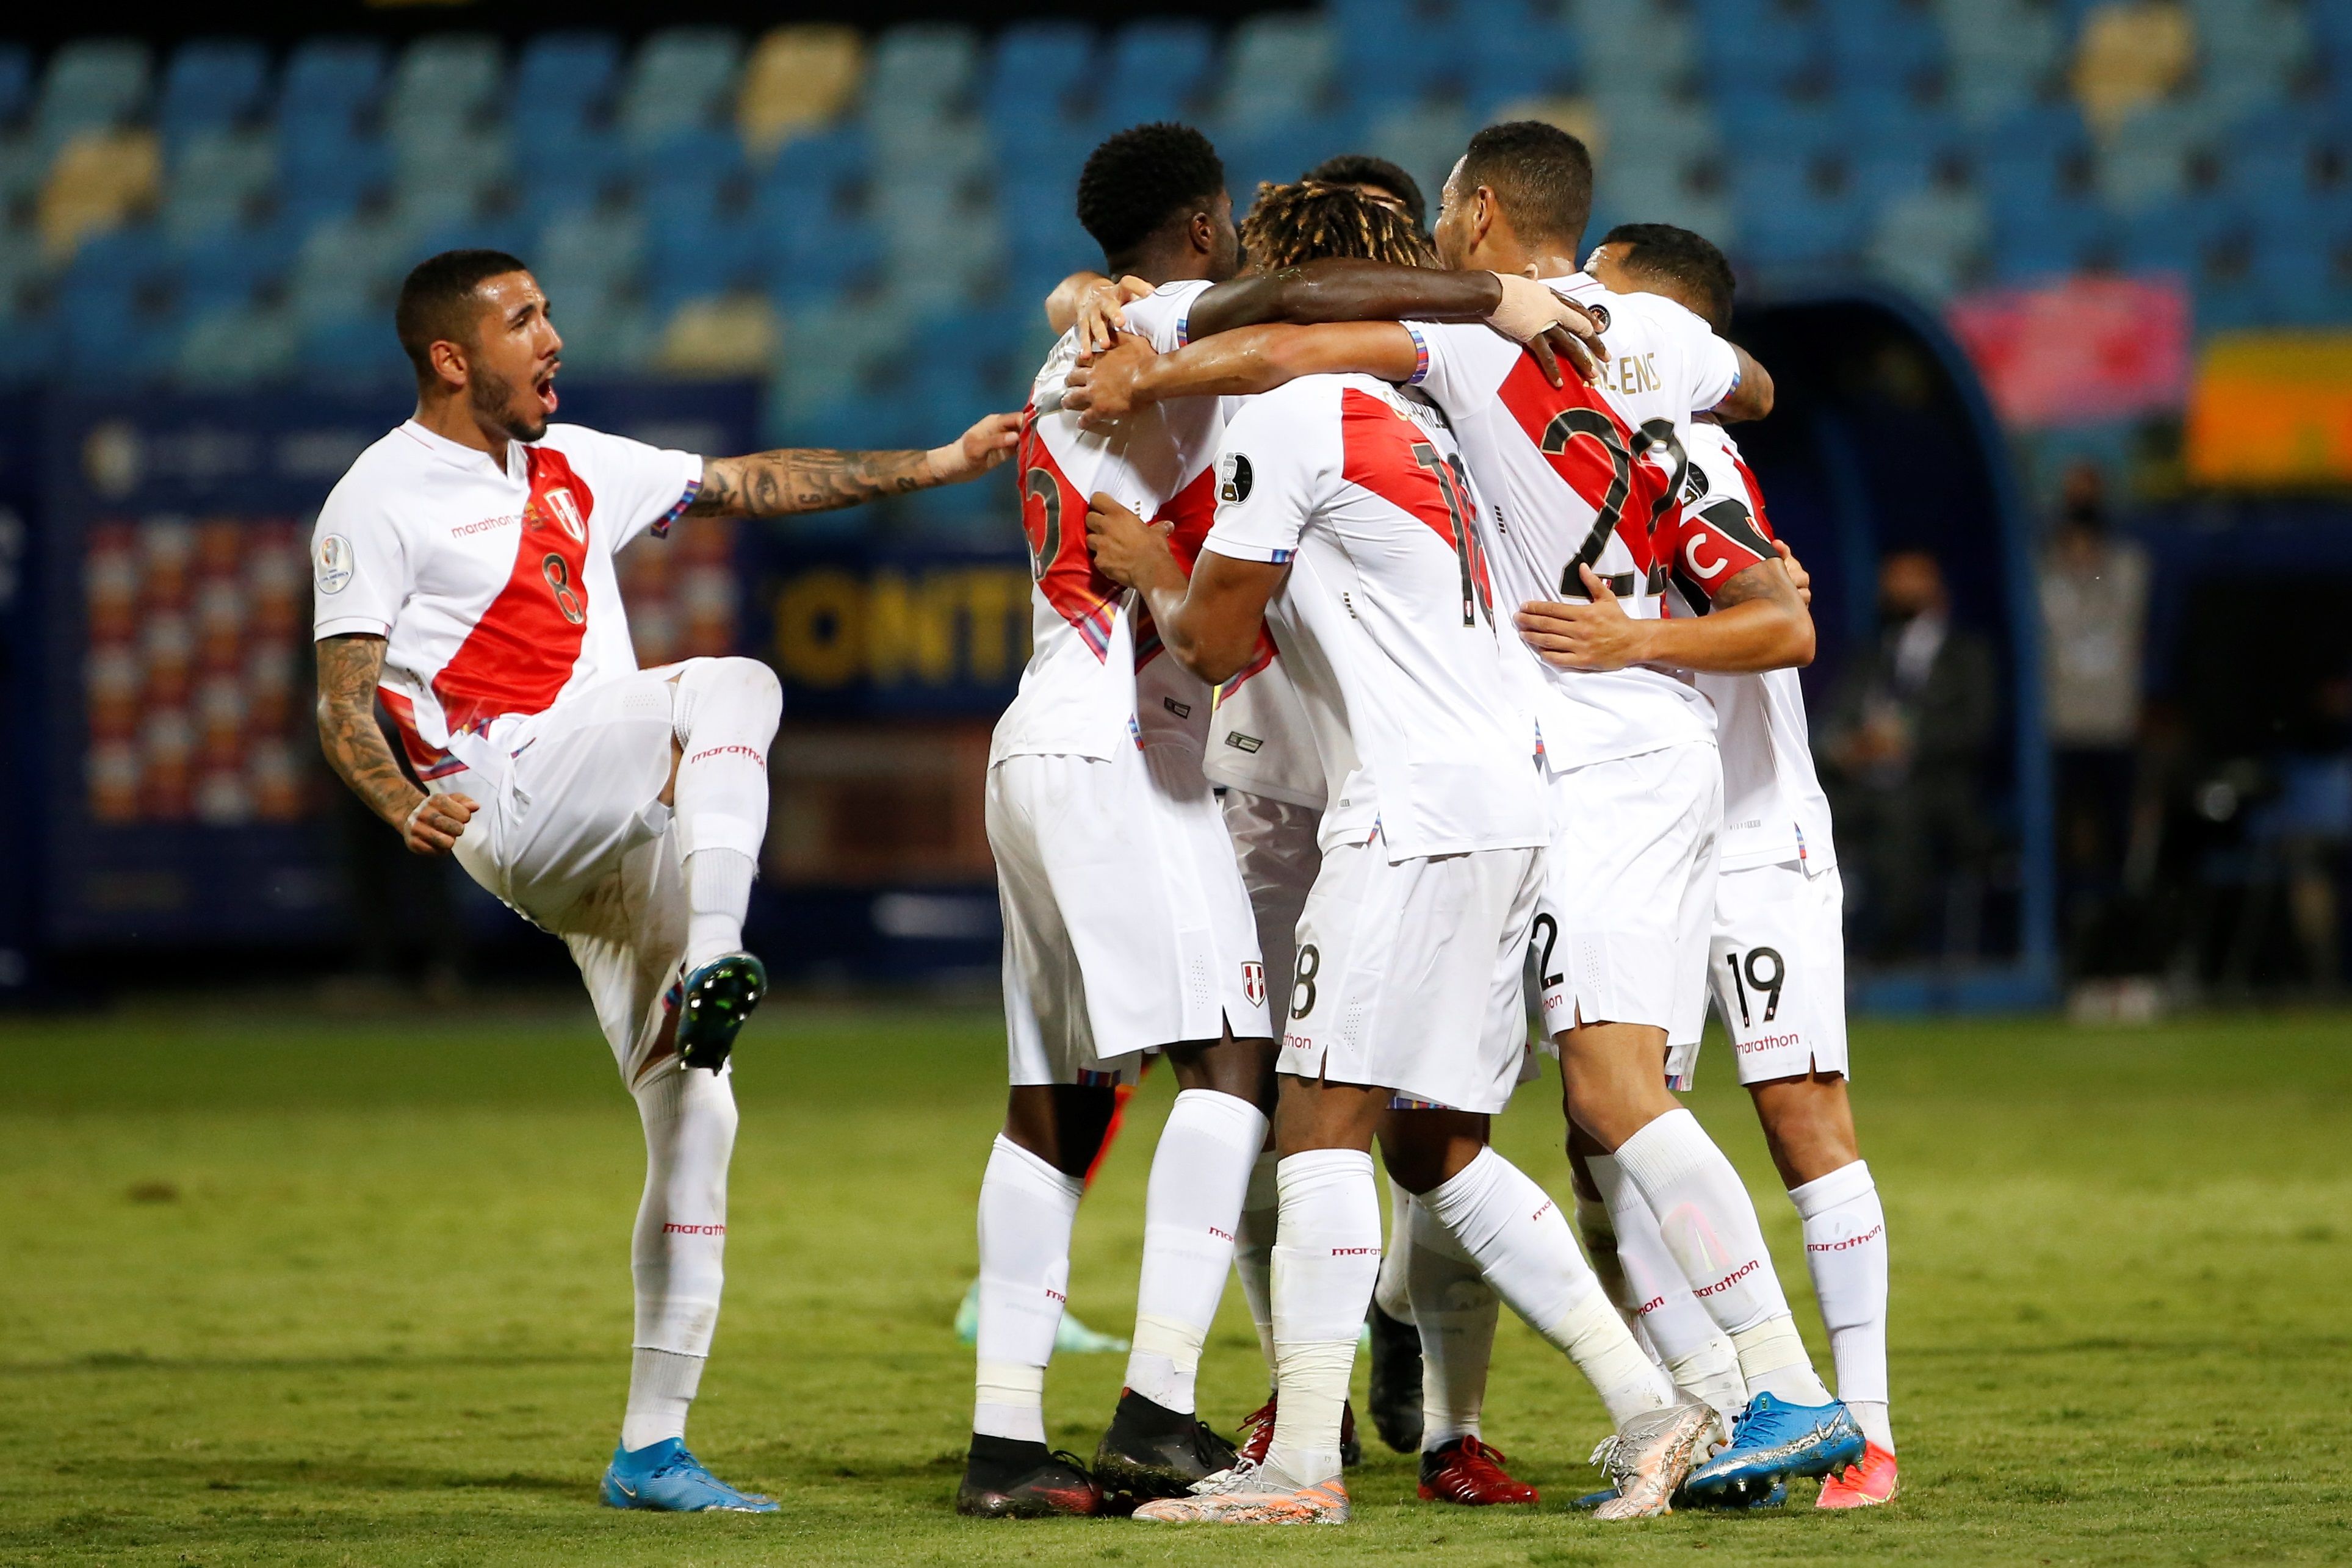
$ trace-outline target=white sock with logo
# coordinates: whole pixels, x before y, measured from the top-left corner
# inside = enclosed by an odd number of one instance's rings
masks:
[[[1650,1122],[1618,1148],[1614,1156],[1655,1217],[1664,1244],[1703,1307],[1735,1345],[1749,1390],[1805,1405],[1827,1403],[1828,1393],[1811,1370],[1765,1245],[1752,1202],[1731,1165],[1686,1108],[1678,1108]]]
[[[1573,1360],[1600,1395],[1614,1424],[1674,1403],[1672,1387],[1663,1371],[1642,1351],[1578,1249],[1560,1208],[1544,1189],[1490,1147],[1483,1150],[1461,1173],[1419,1198],[1435,1219],[1477,1265],[1491,1286],[1528,1324]]]
[[[1273,1324],[1271,1270],[1278,1222],[1277,1156],[1271,1149],[1259,1153],[1251,1171],[1237,1228],[1234,1266],[1260,1343],[1271,1390],[1276,1367]]]
[[[1359,1339],[1380,1266],[1381,1228],[1378,1196],[1370,1153],[1327,1148],[1290,1155],[1279,1163],[1280,1218],[1272,1273],[1279,1406],[1267,1464],[1302,1485],[1313,1485],[1339,1477],[1342,1419]]]
[[[1071,1234],[1085,1180],[1064,1173],[1001,1134],[995,1138],[983,1178],[979,1205],[980,1286],[974,1433],[1042,1444],[1045,1439],[1042,1406],[1043,1382],[1066,1300]]]
[[[647,1177],[632,1238],[632,1270],[635,1301],[632,1374],[622,1436],[622,1448],[631,1450],[684,1434],[687,1416],[712,1343],[722,1291],[728,1169],[738,1121],[730,1072],[684,1071],[660,1067],[635,1089],[647,1148]]]
[[[1678,1264],[1667,1250],[1654,1216],[1618,1161],[1611,1155],[1588,1156],[1587,1166],[1603,1197],[1618,1264],[1643,1330],[1677,1385],[1704,1398],[1727,1417],[1735,1418],[1748,1402],[1748,1392],[1735,1347],[1692,1293]]]
[[[1380,1275],[1374,1290],[1374,1304],[1391,1319],[1409,1325],[1416,1322],[1409,1283],[1414,1246],[1413,1196],[1391,1177],[1387,1181],[1390,1201],[1390,1221]]]
[[[1195,1383],[1200,1355],[1235,1253],[1234,1239],[1251,1175],[1268,1127],[1267,1118],[1248,1102],[1216,1091],[1198,1088],[1179,1092],[1156,1148],[1148,1187],[1137,1321],[1126,1377],[1127,1388],[1168,1409],[1186,1413],[1195,1410]]]
[[[688,972],[742,946],[741,927],[769,813],[768,753],[781,719],[782,688],[772,670],[754,659],[730,657],[689,660],[677,681],[673,726],[681,750],[673,793],[689,913],[686,963]]]
[[[1830,1338],[1839,1397],[1847,1404],[1869,1440],[1891,1453],[1894,1449],[1889,1416],[1886,1356],[1888,1259],[1883,1207],[1865,1162],[1859,1160],[1789,1191],[1801,1220],[1809,1269]]]
[[[1408,1283],[1423,1359],[1423,1453],[1463,1437],[1480,1437],[1482,1409],[1498,1313],[1498,1298],[1475,1263],[1422,1203],[1407,1195],[1404,1201],[1411,1243]]]

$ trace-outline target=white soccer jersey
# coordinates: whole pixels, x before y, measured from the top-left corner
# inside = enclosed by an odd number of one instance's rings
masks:
[[[1148,519],[1172,522],[1171,545],[1189,569],[1207,531],[1213,508],[1209,472],[1224,421],[1228,400],[1187,397],[1141,410],[1106,430],[1086,430],[1060,401],[1078,350],[1075,329],[1058,341],[1036,378],[1022,430],[1016,469],[1033,571],[1033,651],[1015,697],[996,727],[990,760],[1037,753],[1108,758],[1116,746],[1179,741],[1200,752],[1208,727],[1211,690],[1164,654],[1149,617],[1129,592],[1097,571],[1087,546],[1086,517],[1092,494],[1106,492]],[[1211,285],[1198,280],[1164,284],[1151,296],[1126,306],[1127,325],[1163,353],[1183,346],[1190,305]]]
[[[1716,708],[1725,789],[1722,870],[1729,871],[1800,860],[1815,872],[1835,864],[1829,806],[1817,777],[1799,673],[1792,668],[1749,674],[1700,674],[1696,685]],[[1685,441],[1689,465],[1678,531],[1660,549],[1686,601],[1696,602],[1749,564],[1776,556],[1759,489],[1728,434],[1717,424],[1694,423]]]
[[[1270,633],[1266,635],[1253,664],[1217,689],[1202,769],[1213,784],[1320,811],[1328,803],[1326,782],[1307,711]]]
[[[1508,612],[1531,600],[1583,599],[1580,562],[1607,578],[1630,616],[1654,618],[1664,581],[1649,540],[1654,519],[1670,516],[1680,484],[1680,441],[1693,412],[1713,408],[1738,382],[1736,353],[1692,312],[1655,295],[1615,295],[1580,273],[1547,283],[1594,314],[1610,350],[1604,389],[1570,380],[1555,390],[1520,346],[1482,326],[1415,324],[1424,362],[1413,378],[1451,417],[1482,494],[1497,594]],[[1548,761],[1554,769],[1579,766],[1709,737],[1713,722],[1705,699],[1685,682],[1666,672],[1639,667],[1610,672],[1570,672],[1538,664],[1545,677],[1534,697]]]
[[[1541,846],[1549,839],[1528,716],[1514,700],[1482,552],[1470,520],[1477,506],[1444,415],[1420,398],[1367,376],[1313,376],[1250,401],[1231,420],[1218,460],[1219,507],[1204,549],[1234,558],[1291,566],[1268,615],[1323,766],[1329,801],[1319,839],[1324,848],[1365,842],[1377,829],[1391,862],[1477,851]]]
[[[314,526],[314,637],[368,632],[389,640],[379,690],[421,779],[443,779],[491,754],[487,737],[499,719],[541,713],[563,695],[637,668],[613,564],[614,552],[646,530],[664,533],[700,487],[702,458],[572,425],[551,424],[539,443],[510,443],[505,465],[410,421],[367,448],[330,494]]]

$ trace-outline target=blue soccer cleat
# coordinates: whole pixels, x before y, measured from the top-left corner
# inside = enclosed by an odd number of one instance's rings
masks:
[[[1684,1488],[1693,1502],[1720,1507],[1764,1496],[1776,1482],[1792,1478],[1831,1475],[1860,1460],[1866,1442],[1843,1402],[1815,1406],[1792,1405],[1759,1392],[1741,1414],[1728,1446],[1688,1476]]]
[[[617,1448],[599,1487],[602,1501],[608,1507],[667,1511],[734,1511],[766,1513],[778,1512],[778,1504],[765,1496],[742,1492],[719,1480],[687,1449],[681,1438],[668,1438],[633,1451]]]
[[[676,1046],[679,1061],[687,1069],[703,1069],[715,1072],[724,1067],[740,1030],[765,994],[768,981],[761,961],[749,953],[737,952],[721,956],[684,977],[677,1014]]]
[[[1724,1506],[1733,1511],[1778,1508],[1786,1504],[1788,1492],[1785,1482],[1776,1482],[1769,1492],[1758,1496],[1730,1500]],[[1613,1487],[1576,1497],[1570,1505],[1572,1510],[1590,1512],[1618,1498],[1619,1494]],[[1678,1490],[1672,1500],[1677,1508],[1696,1508],[1706,1506]]]

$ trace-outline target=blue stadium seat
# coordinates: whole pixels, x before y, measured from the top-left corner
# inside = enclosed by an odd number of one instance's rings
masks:
[[[1583,0],[1574,13],[1580,36],[1588,84],[1596,96],[1637,92],[1654,99],[1694,71],[1697,59],[1694,25],[1685,7],[1658,4],[1656,0]]]
[[[280,195],[289,210],[320,214],[344,211],[384,190],[393,172],[392,148],[381,140],[319,126],[310,135],[282,130],[279,148]]]
[[[1881,0],[1827,0],[1826,40],[1832,69],[1841,90],[1853,90],[1884,83],[1908,92],[1923,91],[1941,80],[1946,68],[1946,43],[1933,16],[1919,7]]]
[[[243,220],[273,190],[278,175],[276,146],[265,131],[215,130],[189,136],[173,150],[162,215],[165,225],[175,236],[187,236],[234,225]]]
[[[2102,198],[2116,211],[2129,214],[2172,202],[2189,192],[2193,161],[2201,156],[2210,159],[2220,141],[2218,117],[2204,104],[2157,103],[2137,111],[2099,148],[2098,180]]]
[[[625,190],[633,164],[626,149],[614,131],[522,116],[513,125],[515,166],[520,193],[526,205],[543,215],[594,206]]]
[[[1941,0],[1937,5],[1948,54],[1952,105],[1971,124],[1990,125],[2033,101],[2060,68],[2071,31],[2050,6],[2029,0]]]
[[[980,98],[983,114],[993,128],[1012,123],[1053,123],[1063,120],[1075,101],[1088,93],[1095,63],[1095,37],[1091,29],[1076,22],[1024,22],[1004,29],[990,52]]]
[[[1396,101],[1451,92],[1464,85],[1467,67],[1465,29],[1455,25],[1449,6],[1418,5],[1415,0],[1334,0],[1329,10],[1340,56],[1336,85],[1357,105],[1388,110]]]
[[[740,66],[741,41],[730,29],[676,26],[655,34],[640,47],[626,74],[618,106],[618,122],[625,139],[633,143],[656,142],[676,130],[719,125],[731,103]]]
[[[290,376],[299,365],[299,332],[289,312],[278,305],[228,304],[193,308],[170,367],[172,379],[181,386],[203,389],[245,389]]]
[[[1468,91],[1478,119],[1485,120],[1517,102],[1571,96],[1585,84],[1581,40],[1565,6],[1553,0],[1456,0],[1466,40]]]
[[[1719,90],[1735,84],[1755,91],[1790,92],[1810,87],[1826,88],[1832,65],[1827,29],[1818,16],[1798,15],[1748,0],[1699,0],[1693,5],[1697,26],[1697,44],[1711,86]]]
[[[977,70],[979,46],[971,28],[940,23],[893,27],[877,41],[869,57],[865,97],[871,118],[890,116],[936,119],[954,111],[965,101]]]
[[[861,129],[854,125],[842,125],[797,137],[782,144],[760,177],[757,199],[763,210],[771,209],[778,221],[822,225],[829,223],[850,204],[866,180],[870,149]]]
[[[1713,101],[1727,145],[1788,157],[1805,158],[1843,155],[1853,146],[1853,132],[1835,101],[1828,99],[1796,99],[1769,89],[1717,91]]]
[[[323,128],[349,136],[362,114],[373,107],[382,92],[384,72],[384,52],[380,43],[360,38],[312,38],[296,47],[280,77],[278,118],[281,130],[307,135]]]
[[[302,324],[296,364],[308,380],[337,387],[372,389],[407,382],[414,373],[383,312],[373,309]]]
[[[1217,118],[1223,131],[1227,134],[1314,113],[1328,91],[1334,49],[1330,25],[1321,15],[1272,14],[1255,16],[1240,25],[1228,45]]]
[[[68,379],[94,386],[157,380],[171,367],[180,329],[184,325],[174,258],[153,225],[131,225],[87,241],[61,281],[58,292]]]
[[[1739,148],[1731,162],[1731,194],[1738,225],[1741,258],[1750,266],[1786,271],[1835,269],[1848,266],[1864,240],[1861,211],[1839,192],[1820,189],[1820,160]]]
[[[20,44],[0,42],[0,128],[13,128],[29,114],[34,96],[34,70],[31,49]]]
[[[2116,251],[2122,268],[2130,273],[2167,273],[2178,275],[2201,288],[2209,273],[2222,269],[2216,262],[2233,250],[2250,247],[2253,233],[2245,214],[2226,199],[2180,199],[2148,207],[2128,217],[2119,227]]]
[[[167,68],[156,114],[157,128],[174,143],[198,133],[233,128],[251,119],[261,110],[268,94],[268,60],[265,48],[255,41],[236,39],[206,39],[189,42],[175,51]]]
[[[538,34],[524,46],[516,67],[513,95],[514,112],[554,115],[561,111],[583,123],[592,120],[610,105],[619,77],[621,50],[618,39],[608,32],[561,31]]]
[[[1194,119],[1210,85],[1214,52],[1213,37],[1205,25],[1191,21],[1158,20],[1133,23],[1121,29],[1113,39],[1097,118],[1107,131],[1156,120]]]
[[[2052,203],[2034,207],[2002,201],[1997,192],[1991,194],[1993,227],[1992,256],[1996,279],[2006,284],[2040,283],[2081,271],[2112,258],[2117,246],[2114,220],[2086,203]]]
[[[118,39],[82,39],[66,43],[56,51],[43,75],[34,112],[34,131],[38,146],[52,152],[78,133],[118,125],[134,117],[144,104],[149,88],[151,55],[145,44]]]
[[[1286,183],[1297,180],[1306,170],[1338,153],[1362,150],[1366,142],[1360,120],[1341,112],[1265,122],[1239,132],[1220,136],[1218,145],[1238,214],[1253,204],[1259,182]],[[1433,186],[1423,193],[1433,212],[1437,193]]]
[[[500,104],[505,73],[503,53],[497,40],[487,34],[434,34],[416,39],[404,50],[394,73],[385,107],[387,128],[395,136],[418,124],[461,122],[480,117]]]
[[[758,289],[765,278],[770,237],[746,211],[705,214],[698,221],[651,221],[646,228],[646,258],[643,281],[646,297],[657,316],[666,317],[683,301]]]
[[[2313,207],[2352,201],[2352,127],[2328,115],[2307,110],[2279,110],[2248,120],[2236,129],[2223,161],[2223,177],[2228,188],[2250,207],[2284,215],[2299,214]]]
[[[291,224],[281,222],[214,231],[176,246],[180,279],[189,308],[196,314],[249,303],[268,286],[282,282],[290,272],[303,235]]]
[[[1968,286],[1985,264],[1990,227],[1981,194],[1958,183],[1938,181],[1892,199],[1878,210],[1867,254],[1873,271],[1938,303]]]
[[[2339,210],[2286,225],[2261,219],[2253,249],[2253,270],[2274,310],[2275,319],[2284,324],[2340,326],[2352,325],[2352,214]]]
[[[765,252],[763,287],[770,298],[788,316],[853,296],[875,292],[887,276],[888,259],[880,233],[867,222],[835,220],[831,224],[801,225],[761,231]]]

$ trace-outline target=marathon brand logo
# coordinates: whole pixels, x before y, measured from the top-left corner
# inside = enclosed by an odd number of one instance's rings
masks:
[[[1709,1285],[1695,1289],[1694,1295],[1703,1299],[1727,1289],[1748,1275],[1759,1270],[1761,1266],[1761,1260],[1751,1259],[1736,1270]]]
[[[523,520],[520,513],[489,517],[453,528],[450,534],[454,538],[463,538],[518,525]]]
[[[731,755],[744,757],[763,768],[767,766],[765,758],[753,747],[740,744],[730,744],[705,749],[688,757],[685,761],[688,764]]]
[[[1663,1296],[1656,1296],[1643,1302],[1635,1309],[1638,1315],[1645,1315],[1663,1307],[1664,1303]]]
[[[1331,1257],[1379,1256],[1381,1249],[1377,1245],[1367,1247],[1341,1248],[1331,1249],[1329,1253]]]
[[[1206,1230],[1211,1236],[1220,1241],[1230,1243],[1236,1241],[1234,1236],[1214,1226],[1207,1226]]]
[[[1250,460],[1241,453],[1230,453],[1219,458],[1219,499],[1223,502],[1239,504],[1246,501],[1253,488],[1254,472]]]
[[[1046,1286],[1044,1292],[1047,1297],[1058,1303],[1066,1304],[1066,1293]]]
[[[1735,1041],[1736,1051],[1740,1054],[1755,1053],[1802,1045],[1802,1038],[1799,1032],[1775,1035],[1760,1036],[1750,1041]]]
[[[1548,1198],[1530,1216],[1531,1221],[1539,1221],[1543,1217],[1555,1209],[1556,1204]]]
[[[664,1222],[663,1234],[724,1237],[727,1228],[724,1224],[700,1224],[672,1222]]]
[[[1833,1242],[1807,1243],[1808,1252],[1838,1252],[1866,1245],[1882,1239],[1885,1227],[1881,1224],[1862,1234]]]

